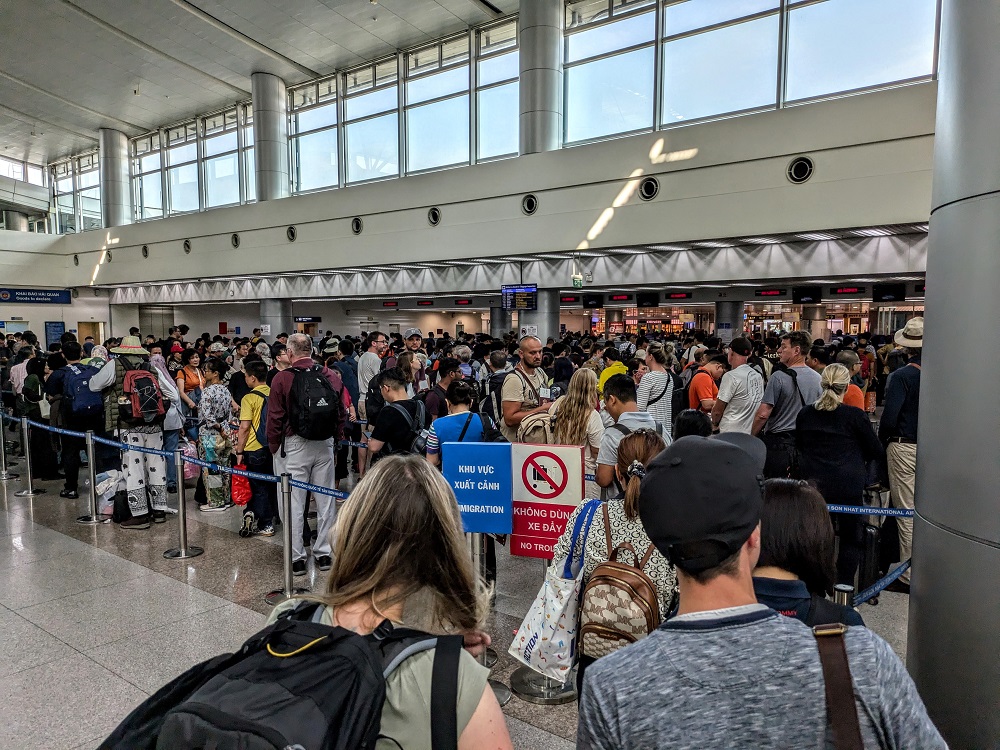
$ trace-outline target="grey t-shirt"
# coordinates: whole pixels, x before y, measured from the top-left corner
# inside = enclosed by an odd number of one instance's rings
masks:
[[[618,450],[619,443],[625,436],[622,431],[610,426],[603,435],[596,463],[613,466],[617,464]],[[626,412],[621,414],[617,423],[633,432],[642,428],[656,430],[656,423],[652,415],[647,412]],[[671,438],[664,430],[663,439],[669,444]]]
[[[669,620],[651,635],[592,664],[586,672],[580,703],[577,750],[655,750],[671,748],[726,749],[833,748],[827,717],[822,669],[813,632],[801,622],[756,606],[721,610],[713,618],[700,617]],[[884,641],[864,627],[850,627],[845,636],[864,748],[935,750],[948,747],[928,717],[917,690],[901,661]]]
[[[821,375],[811,368],[803,365],[792,368],[796,374],[796,383],[786,372],[774,372],[766,385],[762,403],[771,405],[773,409],[763,429],[764,433],[788,432],[795,430],[797,414],[803,406],[815,403],[821,395]]]
[[[371,352],[365,352],[360,358],[358,363],[359,401],[365,399],[369,385],[371,379],[379,373],[381,366],[381,360],[378,355]]]

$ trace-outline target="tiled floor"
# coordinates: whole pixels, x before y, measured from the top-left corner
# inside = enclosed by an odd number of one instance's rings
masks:
[[[164,560],[163,551],[177,545],[177,515],[145,531],[124,531],[114,525],[82,526],[73,520],[87,511],[86,501],[59,500],[57,483],[39,483],[50,492],[30,499],[13,496],[22,486],[20,479],[0,483],[0,634],[0,716],[0,750],[94,748],[143,697],[194,663],[235,648],[260,627],[269,608],[262,595],[282,584],[281,537],[244,539],[238,537],[239,512],[200,514],[191,502],[188,522],[190,543],[204,547],[205,555],[187,560]],[[511,557],[498,546],[499,577],[496,609],[488,625],[500,658],[492,676],[506,683],[517,665],[506,651],[543,578],[542,561]],[[517,750],[566,750],[573,747],[576,727],[576,703],[546,708],[514,698],[504,709]],[[861,611],[870,627],[884,637],[901,656],[905,656],[906,596],[883,594],[877,607],[864,606]],[[321,589],[324,576],[310,565],[308,577],[295,583]]]

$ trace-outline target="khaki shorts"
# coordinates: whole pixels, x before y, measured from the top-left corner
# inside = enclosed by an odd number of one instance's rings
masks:
[[[367,421],[366,401],[360,401],[357,407],[357,416],[359,421]],[[362,433],[365,438],[370,437],[372,430],[372,425],[365,424],[361,425]]]

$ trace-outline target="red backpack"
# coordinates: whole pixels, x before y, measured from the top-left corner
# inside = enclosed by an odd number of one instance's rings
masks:
[[[163,423],[166,413],[162,392],[160,388],[156,371],[149,365],[145,363],[132,367],[121,360],[126,370],[123,381],[122,394],[118,399],[119,420],[124,424],[134,426]]]

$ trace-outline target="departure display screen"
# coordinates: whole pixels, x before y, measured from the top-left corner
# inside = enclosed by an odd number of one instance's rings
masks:
[[[472,299],[455,299],[453,303],[457,306],[468,306],[472,305],[473,301]]]
[[[906,300],[906,285],[902,283],[885,283],[883,284],[875,284],[873,287],[873,301],[878,302],[897,302]]]
[[[613,294],[608,296],[608,301],[613,302],[629,302],[633,300],[634,295],[630,294]]]
[[[830,288],[830,295],[836,296],[862,294],[866,293],[866,287],[862,286],[839,286]]]
[[[399,303],[396,301],[383,301],[381,306],[388,308],[393,308],[398,307]]]
[[[801,304],[820,303],[822,296],[822,289],[818,286],[799,286],[792,289],[793,304]]]
[[[421,306],[424,307],[429,306],[433,306],[435,301],[431,300],[418,300],[417,302],[417,306]]]
[[[576,304],[580,303],[581,299],[581,295],[562,295],[560,298],[560,304]]]
[[[694,296],[692,292],[668,292],[665,297],[669,300],[681,300],[690,299]]]
[[[532,311],[537,310],[537,285],[533,284],[525,284],[521,285],[504,285],[501,287],[502,299],[502,309],[510,311]]]
[[[636,298],[637,307],[659,307],[659,294],[656,292],[647,292],[645,293],[637,293]]]
[[[788,293],[786,289],[774,288],[776,289],[761,289],[755,290],[755,297],[773,297],[784,296]]]
[[[602,294],[585,294],[583,297],[583,308],[598,308],[602,307],[604,302]]]

